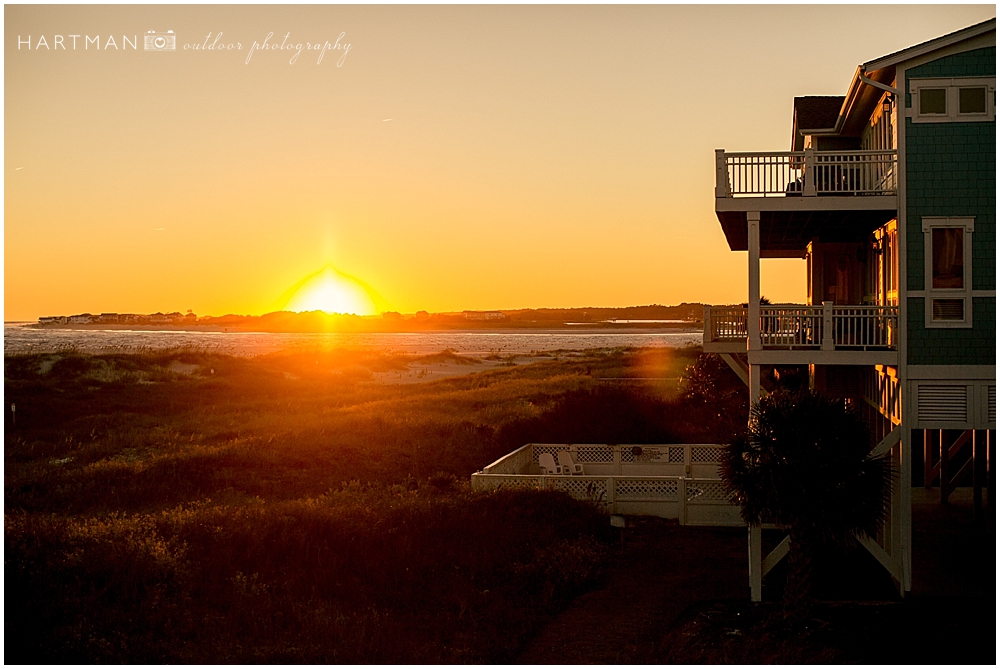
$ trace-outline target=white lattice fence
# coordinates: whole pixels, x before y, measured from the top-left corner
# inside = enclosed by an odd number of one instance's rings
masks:
[[[663,501],[674,502],[678,501],[679,480],[675,480],[659,478],[647,478],[649,479],[619,477],[615,479],[615,502],[638,501]]]
[[[586,446],[576,446],[576,462],[583,464],[591,463],[602,464],[610,464],[614,462],[614,447],[603,445],[593,446],[590,445]]]
[[[610,445],[595,444],[529,444],[492,464],[481,473],[472,476],[473,489],[487,491],[507,489],[545,489],[562,491],[577,499],[590,502],[613,514],[652,515],[667,518],[677,518],[682,524],[705,525],[740,525],[739,508],[729,504],[729,497],[717,475],[723,446],[710,444]],[[539,475],[537,467],[538,457],[545,452],[557,460],[560,452],[569,452],[575,461],[585,467],[585,475]],[[621,471],[624,464],[629,472]]]
[[[602,505],[607,504],[608,498],[607,479],[603,477],[564,476],[566,477],[548,477],[547,482],[550,489],[562,491],[577,499],[585,500]]]
[[[532,462],[537,465],[539,462],[539,456],[544,453],[548,453],[552,455],[554,459],[558,460],[558,452],[565,450],[569,450],[569,445],[539,444],[531,444],[532,456]]]
[[[721,481],[708,479],[690,479],[686,482],[687,504],[728,504],[730,496],[724,487]]]
[[[543,489],[544,478],[540,476],[510,475],[488,475],[477,477],[477,485],[473,488],[481,490],[524,490]]]

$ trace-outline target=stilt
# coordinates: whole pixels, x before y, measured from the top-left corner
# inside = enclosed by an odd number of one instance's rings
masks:
[[[923,433],[924,474],[924,485],[925,489],[931,490],[934,478],[933,457],[933,444],[930,430],[924,428]]]
[[[939,462],[940,500],[942,504],[947,504],[948,500],[948,484],[950,471],[948,466],[949,460],[949,449],[946,443],[943,429],[938,430],[939,436],[939,445],[940,457]]]
[[[982,496],[984,469],[983,465],[984,455],[982,451],[984,445],[981,436],[977,439],[977,430],[972,430],[973,468],[973,518],[975,523],[980,523],[983,519]]]
[[[761,529],[759,525],[755,527],[749,527],[748,537],[749,557],[749,576],[751,596],[751,601],[756,602],[760,602],[762,598],[762,579],[761,568],[762,562]]]

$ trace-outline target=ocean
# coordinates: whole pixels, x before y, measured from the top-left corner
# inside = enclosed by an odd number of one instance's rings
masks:
[[[132,352],[184,347],[237,355],[254,355],[295,348],[363,348],[398,353],[428,354],[450,349],[466,355],[523,354],[534,351],[573,350],[619,347],[663,347],[676,348],[702,344],[702,332],[693,330],[617,331],[462,331],[429,331],[410,333],[292,333],[117,330],[82,330],[29,328],[22,324],[4,323],[4,353],[11,354],[75,349],[87,353]]]

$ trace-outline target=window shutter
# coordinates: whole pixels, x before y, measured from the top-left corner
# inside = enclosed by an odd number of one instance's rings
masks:
[[[918,388],[918,422],[968,422],[968,401],[966,385],[939,385],[921,384]]]

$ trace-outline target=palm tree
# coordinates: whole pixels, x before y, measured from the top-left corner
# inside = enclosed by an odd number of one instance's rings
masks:
[[[857,412],[846,409],[844,401],[824,397],[812,392],[793,394],[779,390],[753,406],[747,430],[729,445],[722,466],[722,477],[735,502],[740,504],[743,520],[753,527],[765,522],[788,526],[790,530],[787,579],[783,599],[785,619],[802,620],[808,613],[811,602],[812,559],[821,546],[851,544],[856,533],[874,537],[888,511],[892,482],[892,471],[886,458],[870,458],[871,444],[867,427]]]

